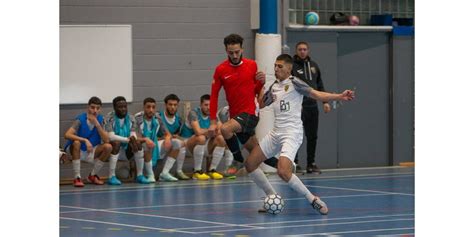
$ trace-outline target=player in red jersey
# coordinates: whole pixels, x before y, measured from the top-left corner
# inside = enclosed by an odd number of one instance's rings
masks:
[[[224,38],[224,43],[228,59],[219,64],[216,68],[213,78],[210,105],[210,112],[211,124],[208,130],[210,136],[221,133],[225,139],[227,145],[234,156],[234,160],[243,163],[244,160],[240,151],[239,140],[247,149],[251,150],[258,142],[255,136],[255,129],[259,119],[256,113],[256,108],[255,99],[261,92],[265,79],[265,74],[262,72],[257,72],[257,65],[255,61],[242,57],[243,51],[242,45],[244,39],[239,35],[235,34],[231,34]],[[229,107],[229,111],[231,119],[224,123],[219,131],[216,131],[216,116],[218,104],[218,98],[221,87],[224,87],[224,89]]]

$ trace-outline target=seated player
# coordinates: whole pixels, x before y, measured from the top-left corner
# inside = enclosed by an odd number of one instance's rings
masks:
[[[113,107],[114,111],[109,112],[106,117],[106,123],[105,127],[113,148],[109,161],[109,168],[110,170],[108,184],[111,185],[121,185],[121,181],[116,176],[115,172],[118,159],[127,161],[132,158],[138,159],[144,155],[141,147],[137,140],[136,130],[137,128],[135,118],[134,116],[128,113],[127,103],[125,98],[122,96],[118,96],[113,99]],[[149,183],[142,178],[139,183]]]
[[[315,209],[321,214],[326,215],[328,212],[328,207],[319,197],[311,193],[296,175],[291,172],[295,166],[294,158],[303,140],[303,131],[301,114],[303,95],[314,99],[326,101],[335,100],[352,100],[354,97],[353,91],[347,90],[340,94],[332,94],[315,90],[299,79],[291,76],[292,64],[292,57],[287,54],[283,54],[277,57],[274,69],[277,80],[272,85],[262,98],[260,98],[260,104],[266,106],[273,106],[275,121],[272,129],[259,143],[251,152],[245,163],[246,168],[250,178],[265,192],[267,196],[276,193],[261,169],[257,169],[264,160],[278,155],[278,161],[277,174],[294,190],[306,198],[311,205]]]
[[[180,100],[178,96],[174,94],[169,94],[164,98],[165,106],[165,110],[160,111],[159,114],[162,121],[165,126],[166,131],[170,133],[172,137],[171,141],[172,143],[172,149],[170,153],[169,153],[162,171],[160,174],[160,180],[174,182],[178,180],[178,179],[169,173],[175,162],[177,163],[176,173],[179,179],[183,180],[187,180],[191,179],[182,171],[186,152],[185,144],[183,140],[179,135],[181,131],[182,124],[181,119],[177,113],[178,108]],[[163,139],[164,135],[166,135],[159,131],[158,135],[159,139]]]
[[[224,177],[216,171],[218,165],[223,157],[225,150],[225,141],[220,134],[212,138],[209,138],[207,129],[210,127],[209,111],[210,95],[207,94],[200,97],[200,106],[191,111],[188,115],[181,131],[181,136],[185,139],[186,147],[193,154],[194,162],[194,170],[193,179],[203,180],[207,180],[210,178],[219,180]],[[212,159],[208,175],[202,171],[202,162],[204,157],[212,153]]]
[[[73,185],[76,187],[84,187],[84,183],[82,181],[80,171],[80,164],[81,160],[90,163],[94,164],[93,168],[87,179],[91,183],[98,185],[104,184],[97,174],[111,154],[112,148],[107,134],[103,127],[104,125],[104,121],[103,116],[99,114],[101,109],[102,103],[100,99],[94,96],[89,99],[87,112],[81,114],[77,116],[72,125],[66,132],[64,136],[67,141],[65,147],[65,151],[71,154],[72,158],[74,177]]]
[[[156,181],[152,167],[156,166],[158,159],[165,158],[166,154],[171,151],[171,134],[167,132],[159,114],[156,111],[156,101],[152,98],[149,97],[143,100],[143,111],[139,112],[134,116],[137,123],[138,132],[137,133],[138,136],[137,141],[142,144],[142,146],[144,157],[135,158],[137,171],[137,182],[142,183],[155,183]],[[158,132],[165,134],[164,139],[158,141]],[[143,173],[143,168],[144,166],[147,175],[145,180]]]

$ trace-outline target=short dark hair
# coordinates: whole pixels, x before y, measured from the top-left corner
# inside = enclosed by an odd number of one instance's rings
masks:
[[[240,35],[236,34],[230,34],[224,38],[224,44],[227,48],[228,45],[236,44],[240,44],[241,48],[243,44],[243,39]]]
[[[309,50],[309,44],[308,43],[304,41],[301,41],[297,43],[295,47],[295,49],[297,49],[299,45],[306,45]]]
[[[118,96],[114,98],[112,102],[114,107],[115,107],[117,103],[121,101],[125,101],[126,103],[126,101],[125,97],[121,96]]]
[[[102,101],[100,100],[101,99],[95,96],[94,96],[90,98],[88,102],[88,105],[94,104],[102,106]]]
[[[166,103],[170,100],[177,100],[175,101],[180,102],[180,100],[178,96],[174,94],[170,94],[168,95],[164,98],[164,102]]]
[[[292,64],[291,65],[293,64],[293,60],[291,56],[287,54],[283,54],[279,55],[276,59],[278,61],[283,61],[288,64]]]
[[[152,97],[148,97],[144,99],[143,104],[144,105],[147,103],[156,103],[155,99],[151,98]]]
[[[210,95],[209,94],[205,94],[200,97],[200,102],[202,103],[206,100],[210,100]]]

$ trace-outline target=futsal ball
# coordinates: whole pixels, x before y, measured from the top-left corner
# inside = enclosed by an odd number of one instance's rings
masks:
[[[317,25],[319,21],[319,15],[315,12],[308,12],[305,16],[305,24],[308,25]]]
[[[273,214],[279,214],[283,209],[285,204],[284,201],[280,195],[276,194],[270,194],[272,195],[268,195],[264,200],[264,208],[268,213]]]

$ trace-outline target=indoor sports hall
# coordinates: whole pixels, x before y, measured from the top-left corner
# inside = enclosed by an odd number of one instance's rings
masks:
[[[415,236],[415,65],[414,0],[96,0],[92,1],[60,0],[59,5],[59,163],[59,236],[70,236]],[[296,117],[297,129],[291,130],[293,122],[288,120],[288,131],[295,131],[288,139],[303,142],[289,143],[297,157],[275,156],[277,164],[259,163],[256,171],[248,172],[245,166],[257,160],[244,147],[255,140],[255,155],[262,146],[262,140],[277,127],[278,116]],[[301,80],[314,95],[304,93],[294,84],[278,87],[287,78]],[[154,104],[151,125],[137,119],[140,112],[147,116],[147,103]],[[291,92],[302,96],[296,106],[282,99]],[[253,103],[245,113],[258,121],[253,128],[248,117],[241,117],[248,100]],[[267,194],[266,183],[267,179],[281,199]],[[219,110],[228,105],[228,121],[222,120]],[[282,55],[289,55],[293,63],[279,65]],[[329,101],[317,100],[323,91],[334,98]],[[244,80],[249,72],[253,85],[244,89]],[[277,207],[278,214],[271,214],[271,203],[285,203]],[[205,136],[205,143],[192,143],[191,138]],[[186,125],[194,135],[185,138],[182,131]],[[221,143],[211,149],[209,143],[217,140],[222,135]],[[204,112],[205,100],[210,101],[209,113]],[[95,118],[91,118],[91,104],[96,106]],[[178,101],[176,107],[168,104],[169,99]],[[168,124],[179,124],[175,133]],[[124,130],[118,129],[123,124],[132,126]],[[126,109],[122,119],[119,105]],[[330,210],[324,214],[324,204]]]

